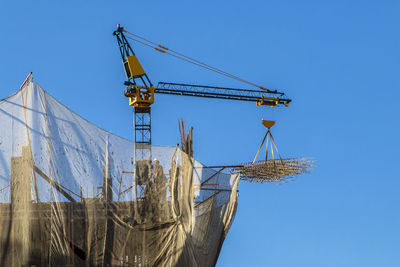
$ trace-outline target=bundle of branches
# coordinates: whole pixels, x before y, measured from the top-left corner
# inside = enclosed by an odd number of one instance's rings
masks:
[[[181,149],[191,157],[193,157],[193,127],[190,127],[189,131],[186,135],[186,124],[184,120],[182,119],[178,119],[179,128],[181,143]]]
[[[307,158],[290,158],[288,159],[275,159],[264,161],[259,161],[252,163],[246,163],[240,166],[233,168],[231,172],[240,174],[242,180],[253,182],[267,183],[270,182],[280,182],[308,172],[313,166],[314,160]]]

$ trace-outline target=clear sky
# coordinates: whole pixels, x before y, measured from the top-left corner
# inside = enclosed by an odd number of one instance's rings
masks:
[[[105,129],[130,139],[133,135],[132,112],[123,93],[124,75],[116,42],[112,34],[118,23],[137,34],[266,87],[284,91],[294,100],[289,108],[261,108],[249,103],[166,96],[158,96],[152,110],[154,144],[174,145],[179,142],[177,118],[185,118],[188,124],[194,127],[194,149],[196,158],[206,164],[233,164],[252,160],[266,131],[260,123],[262,118],[278,121],[272,132],[283,157],[314,157],[318,162],[314,171],[287,184],[269,185],[241,183],[238,210],[230,232],[224,244],[217,266],[272,266],[277,267],[400,266],[400,220],[399,127],[400,15],[400,1],[344,1],[297,1],[293,0],[237,1],[13,1],[2,0],[0,4],[0,98],[14,93],[30,70],[42,87],[73,110]],[[136,52],[153,83],[164,81],[235,87],[247,87],[239,83],[181,62],[134,43]]]

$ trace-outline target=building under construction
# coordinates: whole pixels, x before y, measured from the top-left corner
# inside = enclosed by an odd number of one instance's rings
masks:
[[[151,146],[151,160],[142,160],[134,164],[134,143],[106,131],[92,124],[67,108],[47,93],[34,81],[29,81],[20,91],[0,102],[0,261],[0,266],[214,266],[236,210],[238,175],[222,174],[204,166],[179,147]],[[185,143],[190,144],[190,133]]]

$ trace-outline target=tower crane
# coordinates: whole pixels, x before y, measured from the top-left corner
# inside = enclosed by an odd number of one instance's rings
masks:
[[[157,44],[142,37],[127,31],[118,24],[117,28],[113,33],[117,40],[127,80],[123,83],[127,86],[124,95],[129,98],[129,105],[133,106],[134,114],[135,162],[138,160],[151,159],[151,106],[155,101],[156,94],[162,94],[186,96],[221,99],[242,101],[255,102],[257,106],[270,106],[272,107],[280,105],[289,106],[291,100],[284,97],[284,93],[275,90],[271,90],[255,84],[189,57],[159,44]],[[142,67],[131,46],[128,39],[135,41],[152,48],[159,52],[164,53],[193,64],[245,83],[258,88],[257,90],[198,85],[178,83],[159,82],[155,87]]]

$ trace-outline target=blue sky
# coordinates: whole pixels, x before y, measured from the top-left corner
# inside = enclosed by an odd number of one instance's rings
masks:
[[[283,157],[313,157],[318,161],[314,172],[282,185],[240,184],[239,207],[229,235],[224,244],[217,266],[308,266],[372,266],[400,266],[400,179],[398,171],[400,145],[398,139],[400,132],[398,107],[400,59],[400,2],[396,1],[177,1],[37,1],[0,1],[0,97],[4,98],[16,91],[30,70],[44,89],[82,116],[102,127],[132,140],[132,113],[123,94],[124,75],[116,42],[112,35],[117,23],[142,36],[268,88],[284,91],[293,99],[291,107],[271,109],[247,103],[179,97],[158,96],[152,110],[153,128],[153,144],[174,145],[179,142],[177,119],[183,118],[194,127],[195,157],[206,164],[233,164],[252,160],[266,131],[260,123],[261,118],[277,120],[272,132]],[[179,61],[139,45],[134,45],[137,54],[153,83],[164,81],[235,87],[247,86]]]

